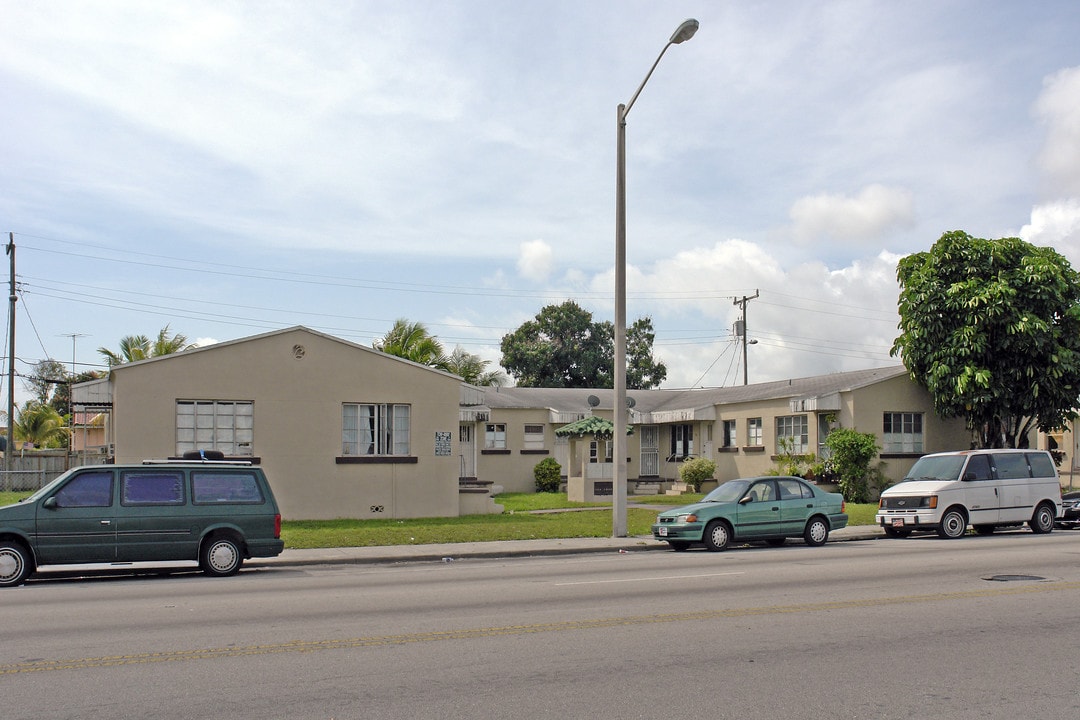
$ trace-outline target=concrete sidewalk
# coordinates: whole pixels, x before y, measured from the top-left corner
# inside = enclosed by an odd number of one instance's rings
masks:
[[[503,558],[612,552],[610,553],[661,550],[671,551],[668,544],[654,539],[649,535],[623,538],[587,538],[499,541],[489,542],[312,549],[307,550],[287,549],[276,558],[254,558],[245,562],[245,567],[278,567],[345,564],[378,564],[412,562],[448,562],[472,558]],[[880,528],[875,525],[849,527],[831,532],[829,542],[867,540],[885,537]],[[799,544],[802,540],[790,540],[790,544]]]

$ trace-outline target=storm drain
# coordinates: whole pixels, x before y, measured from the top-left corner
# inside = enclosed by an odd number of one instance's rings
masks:
[[[1043,581],[1047,579],[1041,576],[1017,574],[1003,574],[984,578],[983,579],[988,581],[1003,582],[1026,581]]]

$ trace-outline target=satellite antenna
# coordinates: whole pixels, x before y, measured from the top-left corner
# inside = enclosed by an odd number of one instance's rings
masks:
[[[636,400],[632,397],[628,397],[627,396],[626,401],[627,408],[633,408],[636,404]]]
[[[587,400],[589,406],[595,408],[600,404],[600,400],[597,396],[593,395],[588,395]]]

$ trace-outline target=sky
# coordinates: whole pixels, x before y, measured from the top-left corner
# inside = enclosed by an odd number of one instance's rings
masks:
[[[599,320],[614,319],[616,106],[628,102],[662,51],[662,58],[627,117],[627,318],[651,317],[656,333],[654,354],[668,366],[666,389],[743,384],[742,341],[732,331],[747,296],[747,379],[752,383],[897,364],[897,261],[956,229],[983,238],[1016,237],[1056,249],[1080,269],[1080,5],[1073,0],[754,1],[411,0],[407,2],[180,2],[0,0],[0,231],[16,245],[16,373],[47,357],[83,371],[104,367],[98,347],[117,348],[123,335],[156,335],[163,326],[203,345],[301,324],[365,346],[382,337],[399,317],[422,323],[450,349],[459,345],[498,366],[500,339],[549,305],[573,299]],[[679,23],[692,16],[701,26],[691,41],[664,48]]]

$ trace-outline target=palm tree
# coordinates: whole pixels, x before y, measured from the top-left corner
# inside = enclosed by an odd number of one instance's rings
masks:
[[[15,438],[19,440],[32,443],[37,447],[61,447],[65,445],[68,433],[63,417],[51,406],[30,400],[26,402],[19,412],[13,428]]]
[[[99,348],[98,352],[103,356],[110,367],[122,364],[175,353],[196,347],[195,343],[189,343],[185,335],[179,333],[169,334],[170,326],[167,325],[160,330],[156,339],[152,342],[146,335],[135,335],[121,337],[119,353],[104,347]]]
[[[442,344],[427,329],[422,323],[408,321],[405,317],[395,321],[393,328],[380,339],[373,342],[373,349],[424,365],[445,369],[447,361]]]
[[[475,386],[488,387],[500,387],[505,385],[507,378],[501,370],[485,371],[490,361],[482,360],[479,356],[465,350],[458,345],[447,359],[444,369],[463,378],[465,382]]]

